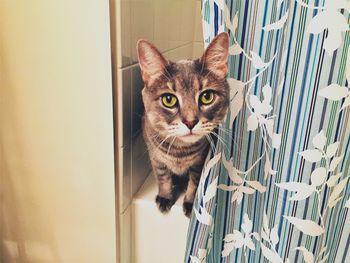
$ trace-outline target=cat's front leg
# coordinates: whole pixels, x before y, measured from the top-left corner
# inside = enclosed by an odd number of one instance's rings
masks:
[[[192,210],[195,197],[200,178],[201,174],[201,170],[202,166],[195,167],[189,169],[189,179],[187,188],[184,199],[183,208],[184,214],[188,217],[192,216],[191,215]]]
[[[162,213],[166,213],[170,211],[171,207],[174,205],[175,201],[173,197],[172,190],[173,189],[172,174],[166,166],[158,163],[157,164],[153,164],[153,170],[157,180],[159,190],[155,200],[158,208]]]

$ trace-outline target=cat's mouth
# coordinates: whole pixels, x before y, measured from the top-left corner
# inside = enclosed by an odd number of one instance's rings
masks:
[[[185,142],[190,143],[195,142],[199,140],[203,137],[203,134],[198,134],[191,131],[189,132],[188,133],[178,137],[180,138],[180,139]]]

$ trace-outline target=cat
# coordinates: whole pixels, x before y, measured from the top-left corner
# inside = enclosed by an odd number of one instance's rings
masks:
[[[201,58],[194,60],[181,60],[177,62],[167,61],[154,45],[143,39],[139,40],[137,44],[138,58],[144,83],[142,94],[145,111],[143,118],[143,134],[149,153],[153,172],[156,177],[159,189],[156,201],[159,210],[164,213],[168,212],[174,204],[181,193],[185,192],[183,207],[184,215],[190,217],[196,192],[204,162],[210,146],[209,136],[225,118],[229,104],[229,86],[226,79],[227,71],[229,37],[227,33],[221,33],[214,38],[205,51]]]

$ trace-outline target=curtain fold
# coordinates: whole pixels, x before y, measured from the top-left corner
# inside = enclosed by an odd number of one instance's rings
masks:
[[[202,0],[203,35],[206,46],[219,32],[225,31],[230,34],[229,82],[231,100],[230,111],[225,122],[219,129],[220,138],[217,142],[215,152],[211,153],[204,168],[188,233],[185,262],[348,262],[350,253],[350,198],[349,168],[350,164],[350,58],[349,45],[350,41],[349,24],[350,0],[277,0],[273,1],[263,0]]]

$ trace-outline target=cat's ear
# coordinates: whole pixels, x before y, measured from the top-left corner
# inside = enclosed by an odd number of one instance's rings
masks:
[[[202,63],[203,63],[205,68],[212,72],[216,75],[222,78],[226,77],[227,73],[227,69],[229,42],[229,37],[227,33],[223,32],[216,36],[209,45],[205,51],[201,59]]]
[[[167,61],[154,45],[145,40],[142,39],[138,41],[137,46],[138,59],[140,64],[140,66],[142,73],[142,77],[145,83],[149,85],[161,75],[164,74],[165,68],[168,63]]]

